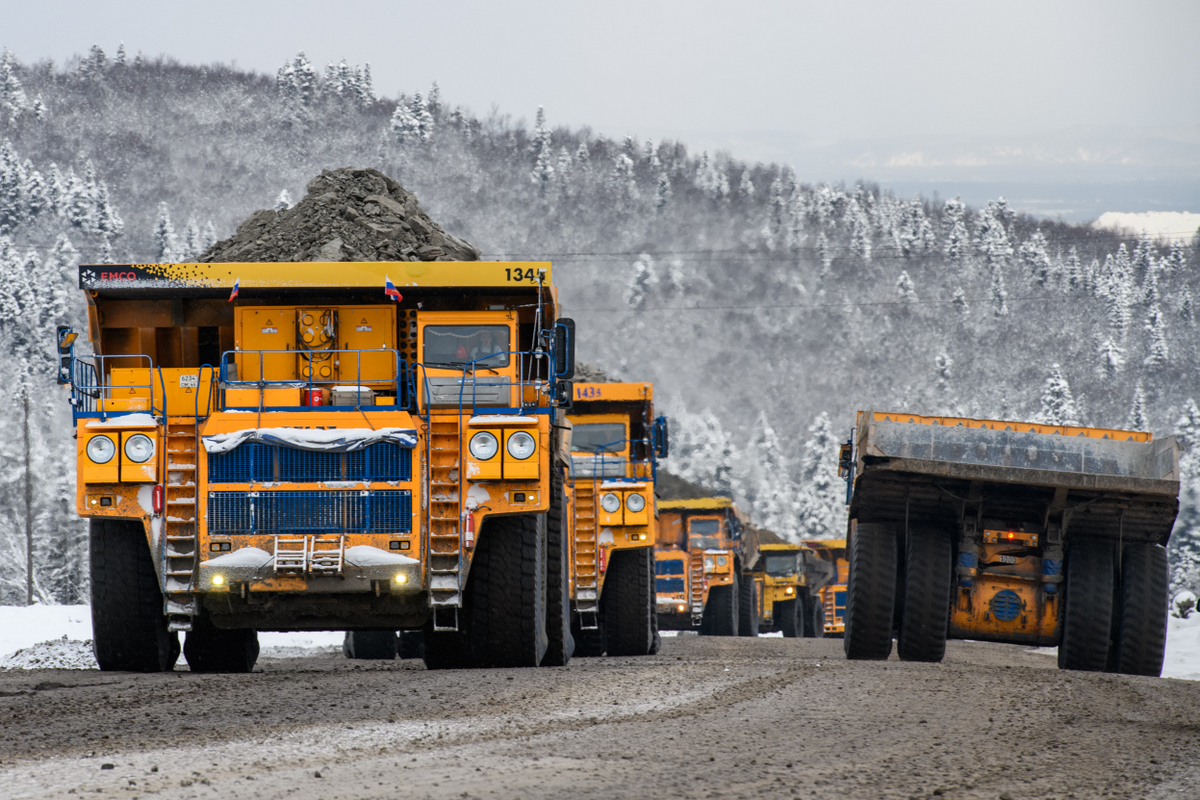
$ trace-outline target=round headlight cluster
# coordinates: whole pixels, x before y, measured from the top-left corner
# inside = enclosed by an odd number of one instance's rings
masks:
[[[125,455],[132,461],[136,463],[144,463],[150,460],[153,456],[155,451],[154,442],[147,436],[139,433],[132,436],[127,439],[124,446]]]
[[[518,431],[509,437],[506,445],[508,453],[514,458],[520,460],[525,460],[532,456],[536,448],[536,442],[532,435],[524,431]]]
[[[497,454],[499,447],[498,441],[495,435],[487,431],[482,431],[475,434],[471,439],[469,443],[469,451],[471,456],[477,460],[484,461],[491,459]]]
[[[706,556],[704,559],[704,565],[705,569],[710,571],[714,569],[715,562],[712,556]]]
[[[617,494],[609,492],[603,495],[601,499],[601,506],[604,511],[610,514],[618,512],[621,507],[621,502],[620,498]]]
[[[626,503],[626,508],[631,512],[635,513],[640,512],[644,509],[646,504],[644,496],[638,493],[632,493],[627,496]]]
[[[100,464],[104,464],[111,461],[117,451],[114,443],[111,438],[105,435],[97,435],[90,439],[86,447],[86,452],[89,458],[95,463]]]

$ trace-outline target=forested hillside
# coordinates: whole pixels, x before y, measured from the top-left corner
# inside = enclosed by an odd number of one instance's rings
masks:
[[[21,61],[5,52],[0,69],[0,422],[0,603],[18,601],[25,591],[27,457],[37,593],[47,600],[75,601],[85,589],[83,527],[74,517],[73,444],[66,398],[53,384],[52,326],[81,318],[73,270],[78,261],[136,262],[192,259],[256,209],[290,204],[320,170],[348,165],[378,168],[400,181],[447,231],[480,247],[486,259],[551,259],[564,299],[581,332],[580,356],[618,378],[654,381],[676,436],[669,467],[686,478],[732,492],[760,524],[790,537],[835,537],[844,531],[844,485],[836,476],[836,447],[863,408],[1079,423],[1181,434],[1189,446],[1200,437],[1200,356],[1196,343],[1197,244],[1163,246],[1150,240],[1028,218],[999,200],[974,209],[952,199],[896,197],[871,185],[812,185],[783,165],[742,163],[724,154],[690,152],[684,145],[554,127],[538,108],[531,125],[497,111],[481,117],[432,88],[391,99],[375,95],[368,65],[313,66],[300,54],[272,77],[94,50],[71,64]],[[1175,538],[1176,585],[1200,589],[1200,467],[1189,453],[1181,519]]]

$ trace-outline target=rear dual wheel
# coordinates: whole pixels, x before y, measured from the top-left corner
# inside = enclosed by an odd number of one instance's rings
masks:
[[[848,550],[849,566],[845,620],[844,651],[849,660],[886,660],[891,652],[897,576],[897,544],[894,529],[888,524],[858,523],[854,528]]]
[[[903,661],[940,662],[944,657],[948,629],[953,572],[951,536],[938,528],[918,526],[910,529],[907,539],[906,550],[903,605],[896,650]]]
[[[376,630],[372,631],[346,631],[342,647],[344,656],[349,659],[372,660],[394,660],[398,652],[398,637],[396,631],[390,630]]]

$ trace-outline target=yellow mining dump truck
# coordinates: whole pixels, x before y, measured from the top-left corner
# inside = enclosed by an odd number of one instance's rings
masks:
[[[659,501],[659,525],[655,551],[657,609],[660,628],[668,630],[695,630],[704,635],[734,636],[745,630],[749,636],[755,622],[758,605],[752,576],[743,581],[743,573],[754,568],[759,560],[758,538],[754,529],[744,525],[731,500],[723,497]]]
[[[947,636],[1057,647],[1059,668],[1156,675],[1161,671],[1167,616],[1167,566],[1165,546],[1177,512],[1179,483],[1177,446],[1172,436],[1162,441],[1137,432],[873,412],[859,412],[854,436],[842,448],[840,468],[853,487],[849,510],[849,579],[844,651],[852,659],[886,659],[895,631],[901,659],[936,662],[943,658]]]
[[[818,590],[833,576],[832,567],[809,548],[789,543],[761,543],[760,557],[754,571],[743,576],[743,580],[753,580],[756,585],[754,595],[758,609],[758,623],[754,630],[741,635],[753,635],[759,632],[782,632],[785,637],[823,637],[825,632],[824,611]]]
[[[832,565],[833,571],[829,583],[819,590],[819,597],[824,613],[824,635],[841,637],[844,633],[848,566],[846,542],[843,538],[834,540],[806,540],[801,543],[816,553],[822,559]]]
[[[573,364],[574,323],[560,318],[548,262],[164,264],[80,267],[80,286],[87,295],[92,356],[75,356],[73,330],[59,330],[60,381],[70,384],[77,440],[79,513],[90,518],[92,601],[95,649],[101,669],[168,671],[180,653],[177,631],[187,631],[182,653],[195,671],[248,671],[256,661],[258,630],[424,631],[424,658],[428,667],[563,664],[570,656],[567,541],[562,524],[566,426],[563,422]]]
[[[669,453],[667,419],[653,415],[653,385],[649,383],[575,383],[568,420],[571,424],[571,466],[567,480],[568,516],[572,549],[571,592],[573,613],[572,624],[577,656],[644,655],[657,651],[659,641],[654,591],[654,547],[657,522],[655,483],[657,460]]]

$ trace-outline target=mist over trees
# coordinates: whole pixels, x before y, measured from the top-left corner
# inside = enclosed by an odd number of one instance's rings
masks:
[[[268,76],[221,65],[195,66],[94,49],[63,65],[0,56],[0,358],[7,377],[0,390],[0,602],[20,602],[25,594],[25,479],[31,476],[36,592],[43,600],[68,602],[85,596],[84,531],[74,512],[74,455],[66,397],[53,385],[53,325],[82,322],[82,301],[73,279],[76,263],[192,259],[255,210],[290,205],[319,171],[348,165],[378,168],[402,182],[445,229],[483,249],[485,259],[552,260],[563,300],[581,330],[580,355],[619,379],[655,381],[659,406],[672,417],[674,441],[668,468],[693,481],[732,493],[760,525],[793,539],[843,536],[845,487],[836,474],[837,444],[848,437],[857,409],[1023,419],[1178,433],[1189,447],[1200,437],[1196,332],[1197,244],[1174,244],[1033,218],[1014,212],[1001,198],[975,209],[955,199],[898,197],[871,184],[812,185],[784,165],[743,163],[723,153],[690,152],[683,142],[645,140],[553,125],[553,109],[531,109],[533,125],[495,110],[483,116],[447,101],[437,85],[390,98],[378,96],[366,64],[313,65],[302,52]],[[1200,590],[1200,465],[1189,450],[1172,556],[1175,586]],[[25,398],[29,397],[30,467],[25,471]]]

